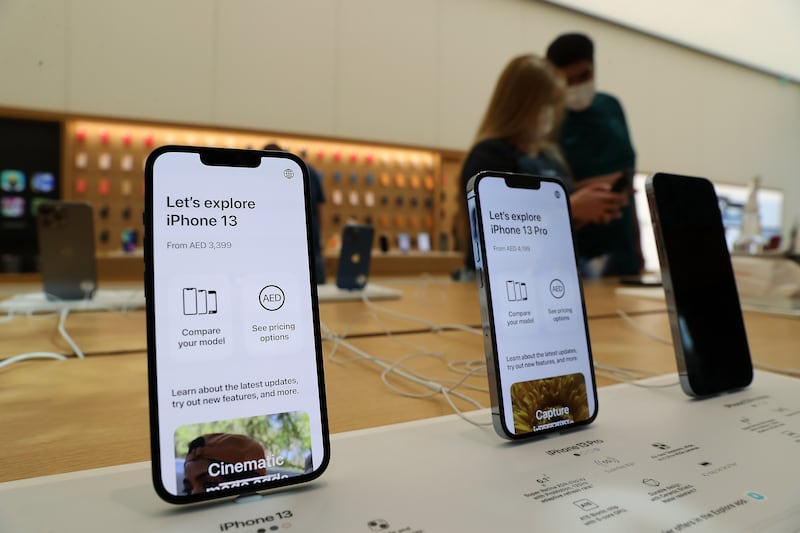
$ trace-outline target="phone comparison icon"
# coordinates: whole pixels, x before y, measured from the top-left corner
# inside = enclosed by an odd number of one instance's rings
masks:
[[[217,313],[217,291],[213,290],[193,288],[183,288],[183,315],[204,315]]]

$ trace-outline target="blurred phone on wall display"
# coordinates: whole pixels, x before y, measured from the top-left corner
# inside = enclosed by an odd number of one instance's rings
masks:
[[[347,224],[342,229],[342,245],[337,269],[336,284],[337,288],[350,290],[363,289],[367,283],[371,259],[371,255],[374,239],[374,229],[371,225]]]
[[[325,470],[330,456],[311,236],[308,170],[302,161],[290,153],[171,146],[156,149],[146,163],[145,243],[149,382],[153,481],[157,494],[170,503],[185,503],[255,492],[313,480]]]
[[[421,252],[431,252],[431,242],[430,235],[426,232],[420,232],[417,236],[417,240],[418,250]]]
[[[483,172],[471,178],[467,188],[467,198],[479,289],[494,427],[500,436],[510,439],[522,439],[590,423],[597,415],[597,396],[588,331],[573,239],[568,194],[559,180],[529,175]]]
[[[47,201],[39,205],[36,216],[39,253],[39,264],[42,277],[44,293],[49,300],[72,300],[91,299],[95,293],[97,285],[92,207],[87,203],[73,202]]]
[[[384,234],[379,237],[379,247],[382,253],[386,253],[389,251],[390,247],[389,237],[388,236]]]
[[[411,237],[408,233],[402,232],[397,235],[398,248],[400,252],[405,254],[410,252],[411,248]]]
[[[753,371],[740,304],[717,197],[712,183],[704,178],[658,173],[647,177],[646,189],[661,267],[661,275],[667,302],[673,341],[681,386],[687,395],[701,397],[744,387],[752,383]]]

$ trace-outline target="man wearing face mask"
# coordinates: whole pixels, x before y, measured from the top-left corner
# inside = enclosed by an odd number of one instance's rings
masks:
[[[558,141],[578,188],[595,183],[615,184],[619,180],[630,179],[635,168],[635,152],[631,142],[622,106],[614,96],[595,91],[595,71],[593,57],[593,42],[584,34],[570,33],[557,37],[547,49],[547,58],[556,68],[567,83],[565,102],[566,112],[560,129]],[[631,183],[627,183],[624,193],[629,199],[622,211],[622,216],[612,220],[602,220],[581,228],[576,235],[579,256],[587,275],[626,275],[639,273],[642,263],[638,227],[633,204]]]
[[[461,182],[464,192],[469,178],[478,172],[488,170],[532,174],[563,179],[569,192],[573,223],[577,229],[593,223],[605,222],[618,218],[624,198],[619,194],[610,191],[609,183],[593,183],[573,191],[569,174],[557,146],[551,140],[551,134],[562,113],[564,97],[564,84],[551,64],[543,58],[528,54],[513,58],[500,74],[473,143],[462,166]],[[465,238],[465,268],[454,274],[454,278],[467,280],[474,275],[473,249],[469,238]],[[470,228],[466,218],[463,222],[465,237]]]

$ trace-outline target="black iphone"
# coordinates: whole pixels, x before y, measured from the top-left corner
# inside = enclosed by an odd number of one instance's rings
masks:
[[[36,217],[39,254],[39,266],[42,277],[44,293],[49,301],[90,299],[94,296],[97,286],[96,265],[93,224],[93,212],[90,204],[79,202],[48,201],[39,205]]]
[[[588,329],[573,237],[568,193],[560,180],[529,175],[482,171],[468,182],[467,199],[475,255],[494,427],[500,436],[510,439],[521,439],[590,423],[597,415],[597,394]]]
[[[366,286],[368,280],[372,249],[374,240],[374,229],[371,225],[353,224],[346,224],[342,231],[342,244],[338,263],[336,279],[336,286],[341,289],[351,290],[362,289]]]
[[[309,175],[304,162],[290,153],[170,146],[156,149],[146,160],[145,246],[149,383],[153,480],[157,494],[171,503],[184,503],[254,492],[308,481],[320,475],[329,462],[329,441],[322,369],[322,356],[310,226]]]
[[[647,178],[646,189],[661,267],[661,274],[666,296],[673,340],[681,386],[686,394],[699,397],[745,387],[752,382],[753,370],[740,304],[717,197],[712,183],[708,179],[661,173],[657,173]]]
[[[630,192],[633,188],[633,184],[634,170],[624,170],[621,174],[615,181],[612,185],[611,191],[617,193]]]

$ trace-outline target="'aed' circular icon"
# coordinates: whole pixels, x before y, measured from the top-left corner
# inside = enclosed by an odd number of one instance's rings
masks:
[[[282,289],[275,285],[268,285],[261,289],[259,296],[259,304],[266,310],[271,311],[275,311],[281,308],[285,301],[285,295]]]
[[[550,286],[550,291],[552,296],[558,299],[562,298],[565,293],[565,287],[564,283],[560,280],[556,278],[551,281]]]

